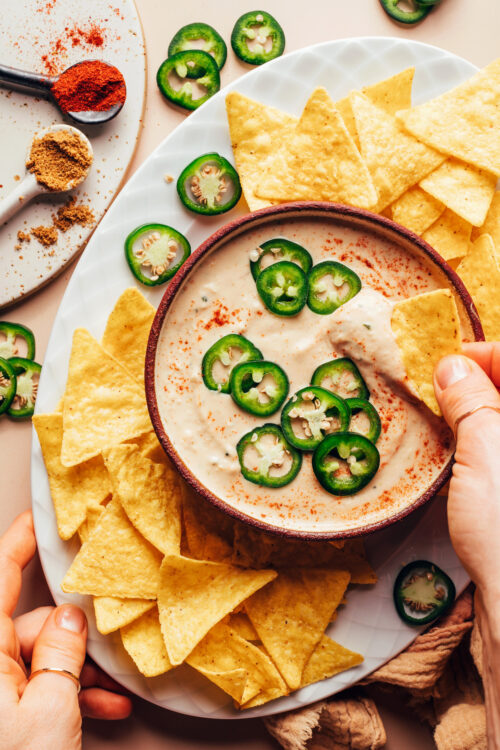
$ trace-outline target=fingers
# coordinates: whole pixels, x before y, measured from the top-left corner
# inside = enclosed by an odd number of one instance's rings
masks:
[[[27,511],[16,518],[11,526],[0,540],[0,611],[11,616],[18,602],[22,581],[22,570],[33,557],[36,549],[36,543],[31,512]]]
[[[476,361],[460,355],[451,355],[443,358],[438,364],[434,374],[434,383],[437,399],[446,420],[452,429],[460,417],[480,406],[489,406],[500,409],[500,395],[486,373]],[[482,409],[460,422],[458,434],[459,443],[462,439],[469,441],[474,441],[479,432],[485,438],[485,431],[492,430],[491,438],[498,433],[500,425],[500,415],[494,411]]]
[[[131,701],[128,697],[112,693],[97,687],[82,689],[79,699],[82,715],[91,718],[110,720],[117,720],[127,718],[130,714],[132,710],[132,705]]]
[[[46,667],[64,669],[79,677],[85,658],[87,631],[87,622],[84,614],[80,608],[67,604],[55,609],[48,617],[34,643],[31,664],[31,673],[35,672]],[[29,683],[23,696],[23,700],[46,691],[62,699],[71,695],[76,699],[76,689],[73,681],[55,673],[46,673],[37,676]]]
[[[496,387],[500,387],[500,342],[478,342],[464,345],[464,351],[467,356],[477,362],[494,383]]]
[[[14,624],[19,642],[21,656],[24,662],[29,663],[31,660],[34,643],[48,617],[53,611],[55,607],[49,606],[44,606],[24,614],[14,619]]]
[[[130,694],[128,690],[122,686],[106,674],[93,663],[91,661],[87,660],[83,667],[80,679],[82,688],[93,687],[100,687],[110,691],[114,691],[121,694]]]

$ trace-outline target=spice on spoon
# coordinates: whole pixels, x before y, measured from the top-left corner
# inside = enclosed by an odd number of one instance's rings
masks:
[[[39,139],[34,139],[26,166],[35,176],[37,181],[52,191],[62,191],[70,189],[83,179],[92,162],[92,156],[85,142],[77,133],[67,130],[55,130],[47,133]]]
[[[126,88],[123,76],[117,68],[101,61],[94,60],[79,63],[69,68],[63,73],[59,77],[52,87],[52,92],[60,108],[66,112],[99,111],[106,111],[117,105],[122,105],[126,97]]]

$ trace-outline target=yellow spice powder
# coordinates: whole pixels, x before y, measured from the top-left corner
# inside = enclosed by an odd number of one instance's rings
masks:
[[[65,190],[80,182],[88,170],[92,162],[92,156],[86,144],[78,134],[65,130],[60,130],[47,133],[39,139],[34,139],[26,166],[35,176],[38,182],[50,190],[57,191]]]

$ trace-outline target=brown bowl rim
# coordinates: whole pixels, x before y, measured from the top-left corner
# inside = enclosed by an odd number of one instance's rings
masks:
[[[163,448],[173,462],[182,477],[194,490],[218,509],[237,520],[278,536],[312,541],[345,539],[362,536],[381,530],[401,520],[433,498],[450,478],[454,459],[453,455],[430,487],[410,505],[389,518],[362,527],[340,531],[304,531],[276,526],[247,515],[222,500],[200,483],[178,454],[164,429],[157,404],[155,385],[155,365],[157,345],[165,317],[179,289],[191,270],[205,254],[235,231],[253,223],[264,217],[277,218],[302,211],[315,212],[338,218],[348,217],[361,220],[373,226],[375,231],[381,226],[390,230],[393,234],[413,243],[443,271],[460,297],[469,318],[475,341],[484,341],[484,333],[477,311],[470,295],[457,273],[430,245],[412,231],[383,216],[341,204],[318,201],[301,201],[270,206],[236,218],[219,228],[197,247],[170,282],[162,298],[153,321],[148,340],[145,363],[145,389],[148,408],[154,430]]]

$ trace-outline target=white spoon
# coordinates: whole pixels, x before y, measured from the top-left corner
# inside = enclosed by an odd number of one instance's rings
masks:
[[[89,166],[79,179],[70,181],[72,182],[62,191],[50,190],[39,182],[33,173],[28,171],[22,181],[17,185],[13,191],[0,202],[0,226],[5,223],[31,200],[35,197],[41,194],[52,194],[66,192],[78,186],[87,177],[93,158],[93,151],[89,140],[81,131],[69,125],[63,124],[54,125],[39,133],[35,136],[37,140],[41,138],[48,133],[63,130],[76,134],[87,146],[91,159]],[[28,157],[31,149],[31,144],[28,153]]]

